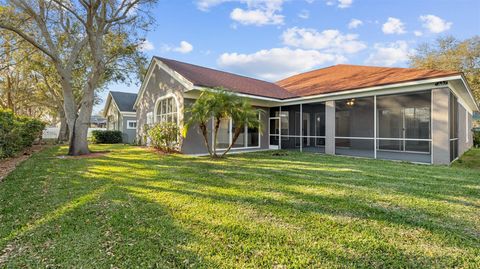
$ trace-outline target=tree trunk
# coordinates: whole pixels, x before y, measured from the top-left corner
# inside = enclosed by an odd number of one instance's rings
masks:
[[[205,123],[201,123],[200,126],[201,131],[204,138],[204,142],[210,156],[212,156],[212,151],[209,144],[208,139],[208,134],[207,127]]]
[[[235,132],[233,137],[232,140],[232,141],[227,149],[221,156],[222,159],[231,149],[237,140],[242,130],[242,128],[235,128]]]
[[[213,133],[214,131],[213,148],[213,157],[218,157],[217,152],[217,141],[219,126],[221,122],[221,119],[219,118],[215,118],[215,123]]]
[[[60,127],[59,134],[57,140],[58,143],[62,143],[63,142],[68,141],[69,137],[68,135],[69,135],[67,122],[63,108],[60,108],[59,111],[60,123]]]

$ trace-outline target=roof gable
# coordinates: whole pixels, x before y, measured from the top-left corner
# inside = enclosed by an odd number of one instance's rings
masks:
[[[110,94],[111,95],[113,100],[121,112],[135,112],[134,105],[135,101],[137,97],[137,94],[131,93],[121,92],[111,91]]]
[[[160,61],[173,70],[188,80],[194,85],[200,87],[214,88],[215,87],[223,87],[234,92],[264,97],[283,99],[294,97],[296,96],[276,84],[227,72],[217,70],[186,63],[164,58],[155,57]]]

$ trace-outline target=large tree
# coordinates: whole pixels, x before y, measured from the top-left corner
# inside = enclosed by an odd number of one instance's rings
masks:
[[[142,40],[141,36],[151,23],[151,18],[148,14],[150,7],[157,0],[4,0],[0,1],[3,5],[0,10],[0,27],[18,35],[22,40],[26,41],[49,58],[59,78],[62,89],[63,106],[69,130],[70,145],[69,150],[70,155],[89,154],[87,134],[94,103],[96,92],[101,84],[110,79],[122,79],[132,67],[139,63],[138,50]],[[85,71],[85,80],[82,85],[80,102],[75,99],[73,74],[80,62]],[[85,53],[87,61],[79,61]]]
[[[447,70],[454,70],[463,72],[476,98],[480,103],[480,36],[476,36],[462,41],[458,40],[451,36],[447,36],[439,38],[432,43],[426,43],[422,44],[416,49],[416,53],[410,57],[410,66],[417,68]]]

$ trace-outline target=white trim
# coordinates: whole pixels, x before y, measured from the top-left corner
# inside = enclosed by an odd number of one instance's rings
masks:
[[[125,116],[135,116],[136,118],[136,112],[132,112],[128,111],[129,112],[125,111],[120,111],[121,114]]]
[[[261,136],[260,129],[258,129],[258,146],[254,146],[250,147],[246,146],[245,145],[248,145],[247,137],[248,133],[248,128],[246,124],[245,124],[244,128],[244,146],[242,147],[236,147],[232,146],[231,150],[253,149],[257,149],[261,148]],[[233,129],[232,122],[233,122],[231,118],[228,119],[229,123],[229,145],[232,144],[233,136]],[[212,138],[212,151],[214,148],[214,144],[213,146],[214,140],[214,121],[212,118],[212,130],[211,134]],[[218,153],[218,151],[224,151],[228,148],[217,148],[215,153]],[[259,120],[261,121],[261,113],[258,113]]]
[[[127,124],[126,129],[131,130],[136,130],[137,128],[137,120],[127,120]],[[130,127],[130,123],[135,123],[135,127],[134,128]]]
[[[153,57],[148,69],[147,74],[144,81],[141,86],[138,93],[137,98],[134,104],[134,107],[137,107],[139,100],[143,99],[143,94],[145,90],[145,88],[148,84],[153,72],[156,66],[163,70],[173,78],[178,81],[181,85],[185,87],[186,91],[190,90],[194,87],[193,83],[174,70],[170,68],[159,59],[155,57]]]
[[[165,95],[160,97],[156,100],[154,108],[153,121],[154,124],[159,122],[157,118],[158,113],[157,112],[160,101],[167,99],[172,98],[176,101],[175,102],[177,109],[176,114],[177,112],[177,125],[180,126],[180,105],[178,99],[176,95],[172,93],[169,93]],[[175,112],[173,112],[169,114],[173,114]]]

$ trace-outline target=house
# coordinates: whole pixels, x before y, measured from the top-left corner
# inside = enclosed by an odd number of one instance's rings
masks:
[[[137,140],[145,144],[145,127],[160,121],[170,121],[182,125],[184,118],[184,109],[195,101],[203,90],[220,86],[248,99],[260,111],[259,115],[265,130],[245,128],[235,145],[233,151],[244,151],[274,149],[285,149],[332,154],[447,165],[472,146],[472,113],[479,109],[462,73],[446,71],[345,65],[338,65],[300,74],[273,83],[164,58],[154,57],[151,62],[145,79],[140,89],[134,105],[138,121]],[[185,154],[206,154],[206,150],[200,133],[195,128],[188,132],[181,149]],[[232,138],[232,121],[225,118],[220,127],[218,145],[220,151],[226,148]]]
[[[101,115],[92,115],[90,119],[90,128],[106,128],[107,120]]]
[[[136,139],[136,135],[137,121],[136,112],[133,106],[137,97],[137,94],[129,93],[122,92],[110,91],[107,98],[103,112],[103,115],[107,120],[106,124],[107,130],[117,130],[122,132],[123,142],[126,143],[135,143]]]

